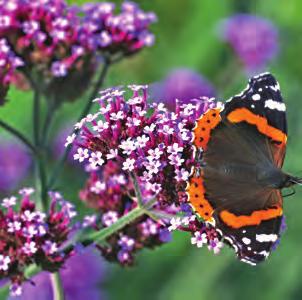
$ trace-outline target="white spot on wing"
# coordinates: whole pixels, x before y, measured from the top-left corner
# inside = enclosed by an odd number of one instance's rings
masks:
[[[253,100],[255,101],[259,101],[261,98],[260,94],[254,94],[252,97]]]
[[[249,245],[251,242],[252,241],[248,238],[244,237],[243,239],[242,237],[242,242],[247,245]]]
[[[276,92],[280,90],[280,86],[278,82],[277,83],[277,84],[273,86],[270,86],[270,88]]]
[[[286,107],[284,103],[282,102],[275,101],[271,99],[269,99],[265,101],[265,107],[267,107],[273,110],[284,111],[286,110]]]
[[[241,260],[241,261],[251,265],[253,266],[257,266],[255,265],[257,264],[249,260],[243,258],[239,260]]]
[[[275,234],[256,234],[256,240],[261,243],[264,242],[275,242],[278,238],[279,237]]]

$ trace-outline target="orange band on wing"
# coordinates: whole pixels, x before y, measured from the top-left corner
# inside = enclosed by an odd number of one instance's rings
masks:
[[[214,210],[210,203],[209,202],[205,197],[205,189],[203,183],[203,181],[201,177],[192,177],[190,181],[189,187],[188,187],[187,191],[189,195],[189,200],[195,210],[204,220],[209,221],[212,219],[212,215]]]
[[[253,113],[247,109],[245,108],[238,108],[228,114],[227,117],[228,120],[233,123],[238,123],[244,121],[245,121],[250,124],[255,125],[259,131],[260,132],[265,135],[269,137],[275,141],[280,142],[285,145],[287,140],[287,135],[280,130],[269,125],[266,119]]]
[[[238,216],[226,210],[221,211],[220,213],[220,217],[223,222],[228,226],[236,229],[247,226],[253,226],[258,225],[263,221],[272,219],[281,216],[283,211],[281,207],[278,207],[274,208],[270,208],[272,209],[254,211],[251,215],[242,215]]]
[[[200,148],[200,147],[204,150],[206,150],[207,145],[210,138],[211,132],[211,130],[215,128],[219,123],[221,120],[220,111],[222,110],[218,109],[210,109],[197,120],[195,129],[194,130],[194,143],[196,147]]]

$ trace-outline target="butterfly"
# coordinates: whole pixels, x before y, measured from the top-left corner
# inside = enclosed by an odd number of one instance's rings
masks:
[[[213,225],[223,238],[225,242],[235,249],[236,254],[241,261],[254,265],[266,259],[279,239],[283,216],[283,198],[280,190],[302,182],[299,178],[292,176],[282,170],[286,151],[287,137],[286,107],[281,96],[280,87],[275,78],[270,73],[264,73],[250,79],[246,89],[226,102],[223,108],[216,108],[210,109],[197,120],[194,130],[194,144],[198,153],[203,155],[196,155],[199,167],[195,169],[188,186],[189,201],[197,214],[207,222]]]

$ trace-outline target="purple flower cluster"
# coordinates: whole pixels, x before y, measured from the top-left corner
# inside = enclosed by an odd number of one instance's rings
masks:
[[[201,97],[206,97],[211,98],[215,97],[215,91],[213,85],[209,81],[199,74],[189,69],[182,68],[180,69],[176,69],[169,73],[165,79],[159,83],[154,84],[151,91],[154,100],[158,102],[162,101],[166,104],[167,108],[174,112],[175,108],[175,100],[177,99],[183,103],[194,103],[194,99],[197,99]]]
[[[84,189],[80,193],[80,197],[87,205],[96,209],[101,217],[93,216],[87,216],[84,220],[84,226],[92,226],[96,229],[112,226],[119,219],[137,206],[131,197],[134,193],[133,185],[129,175],[121,169],[121,165],[110,160],[102,169],[101,172],[92,171]],[[145,215],[138,219],[107,239],[107,246],[98,246],[103,255],[107,260],[120,263],[122,265],[132,265],[134,261],[135,255],[141,248],[152,248],[169,241],[170,236],[165,224],[162,222],[157,222]],[[143,193],[144,199],[150,199],[150,193],[142,189]],[[141,184],[141,189],[145,186]]]
[[[192,131],[196,118],[213,103],[207,99],[199,100],[196,104],[186,104],[176,107],[176,112],[169,112],[163,103],[148,104],[147,86],[130,86],[131,96],[127,98],[123,96],[126,91],[118,89],[111,89],[101,92],[101,97],[95,100],[101,106],[97,113],[89,115],[74,126],[81,131],[78,138],[73,135],[68,137],[66,145],[73,143],[78,146],[77,153],[73,156],[78,161],[87,163],[90,169],[97,169],[111,160],[121,165],[124,172],[135,174],[141,183],[151,196],[156,197],[161,205],[179,204],[186,201],[185,187],[194,163],[194,149],[191,142],[192,138]]]
[[[1,139],[0,150],[0,192],[5,192],[10,191],[13,189],[25,178],[29,171],[31,164],[31,157],[21,145],[17,143],[11,142]]]
[[[12,77],[16,68],[23,72],[34,88],[35,82],[39,81],[39,89],[52,100],[56,91],[56,101],[65,100],[72,101],[78,98],[88,87],[95,72],[99,56],[106,55],[110,60],[110,55],[117,53],[124,55],[136,52],[146,46],[151,46],[154,40],[153,35],[149,31],[149,25],[157,19],[153,13],[145,13],[135,4],[131,2],[123,2],[121,14],[113,15],[114,4],[110,3],[87,4],[82,7],[69,6],[64,0],[0,0],[0,65],[1,69],[0,76],[1,93],[0,100],[4,98],[9,84],[17,77]]]
[[[27,68],[30,69],[35,66],[41,71],[46,72],[51,72],[54,77],[65,76],[70,68],[78,58],[86,53],[77,40],[78,30],[80,23],[75,10],[67,5],[63,0],[48,0],[44,1],[38,0],[4,0],[0,2],[0,37],[6,38],[13,47],[13,51],[18,55],[23,58]]]
[[[114,13],[115,5],[109,2],[85,4],[83,8],[85,15],[80,35],[81,42],[89,49],[93,51],[105,51],[111,54],[120,53],[127,55],[136,52],[144,47],[152,46],[154,42],[154,35],[149,30],[149,26],[156,21],[155,13],[142,11],[136,3],[127,1],[121,5],[121,12],[116,15]]]
[[[178,217],[172,218],[170,224],[169,231],[178,230],[189,232],[191,233],[191,245],[195,245],[200,248],[207,245],[208,249],[214,252],[214,254],[218,254],[223,246],[222,236],[216,230],[211,224],[202,221],[198,219],[195,215],[190,213],[190,214],[184,217]]]
[[[245,65],[247,69],[252,70],[258,69],[265,66],[266,64],[276,56],[278,49],[278,33],[276,27],[269,21],[263,18],[257,16],[245,14],[240,14],[232,17],[225,21],[223,25],[223,35],[225,40],[230,43],[236,53]]]
[[[6,39],[1,38],[1,33],[0,35],[0,105],[2,105],[5,101],[6,95],[9,87],[9,83],[14,73],[17,68],[23,66],[23,61],[14,54],[11,49]]]
[[[35,263],[41,266],[44,270],[55,271],[64,263],[66,256],[60,251],[60,247],[67,239],[71,229],[70,224],[72,219],[76,214],[72,205],[64,200],[59,193],[50,193],[51,201],[50,211],[46,214],[36,210],[34,202],[31,201],[31,196],[33,192],[33,188],[25,188],[19,191],[21,197],[20,209],[14,209],[17,205],[18,199],[14,196],[6,198],[1,201],[0,220],[0,279],[9,277],[12,283],[11,292],[17,295],[21,293],[21,283],[26,279],[23,272],[26,266]]]

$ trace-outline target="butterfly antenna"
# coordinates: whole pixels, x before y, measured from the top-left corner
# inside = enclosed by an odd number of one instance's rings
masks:
[[[302,187],[302,178],[296,177],[291,176],[289,180],[292,184],[294,184],[301,185]]]

